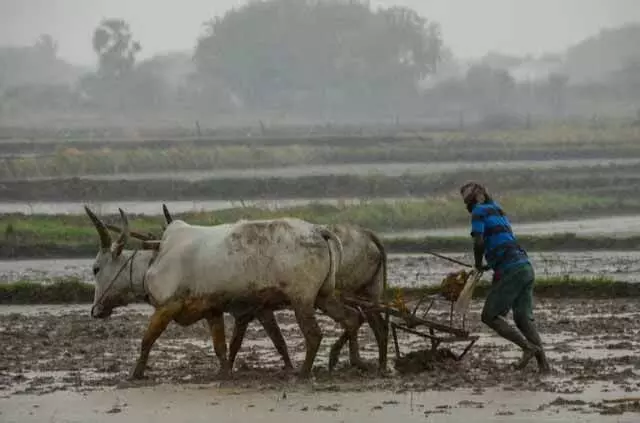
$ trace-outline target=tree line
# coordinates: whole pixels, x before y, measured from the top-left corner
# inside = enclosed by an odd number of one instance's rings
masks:
[[[567,70],[551,71],[542,77],[528,79],[514,74],[514,65],[522,64],[522,58],[488,58],[465,69],[446,46],[439,25],[407,7],[371,8],[368,3],[355,0],[271,0],[249,3],[208,21],[192,52],[176,52],[138,60],[143,48],[128,23],[121,19],[104,19],[92,33],[92,46],[98,60],[97,69],[80,69],[66,63],[57,56],[57,44],[50,36],[43,36],[33,46],[0,49],[0,117],[13,114],[58,111],[128,115],[163,113],[225,115],[259,114],[310,116],[322,121],[365,118],[371,119],[409,116],[414,119],[443,118],[460,115],[460,120],[512,115],[565,116],[594,113],[628,114],[640,99],[640,55],[628,57],[624,65],[607,68],[607,78],[573,82]],[[589,51],[607,51],[608,65],[614,60],[607,45],[634,47],[629,38],[640,40],[640,27],[626,27],[623,34],[604,34],[573,48],[573,73],[582,76],[594,66],[589,60]]]

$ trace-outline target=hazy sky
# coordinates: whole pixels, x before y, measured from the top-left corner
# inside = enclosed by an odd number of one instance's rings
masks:
[[[465,57],[480,56],[490,50],[512,53],[530,53],[537,54],[547,51],[559,51],[605,27],[617,26],[627,22],[640,21],[640,0],[371,0],[372,5],[402,4],[414,8],[424,16],[441,23],[445,43],[452,47],[456,55]],[[129,22],[135,37],[143,46],[143,58],[162,51],[191,49],[202,30],[202,22],[216,15],[221,15],[231,7],[243,4],[244,0],[0,0],[0,44],[30,44],[42,33],[50,33],[59,43],[61,56],[75,63],[92,64],[95,58],[91,48],[91,33],[102,17],[121,17]]]

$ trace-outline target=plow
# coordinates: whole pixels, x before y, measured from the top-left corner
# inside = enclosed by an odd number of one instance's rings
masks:
[[[430,352],[435,354],[442,345],[462,344],[462,351],[456,354],[449,349],[451,358],[457,361],[462,360],[480,337],[472,335],[466,326],[466,312],[473,287],[479,280],[481,274],[474,271],[461,270],[447,275],[441,283],[439,293],[426,293],[419,296],[410,308],[403,297],[402,291],[397,290],[395,298],[389,303],[377,305],[357,298],[347,297],[343,299],[348,305],[369,311],[383,313],[388,324],[393,341],[396,361],[400,360],[405,356],[401,351],[398,339],[399,332],[403,332],[418,336],[430,344]],[[447,310],[447,320],[436,318],[432,312],[437,304],[445,305]]]

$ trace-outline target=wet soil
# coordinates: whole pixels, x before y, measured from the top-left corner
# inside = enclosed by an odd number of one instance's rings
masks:
[[[614,300],[539,300],[536,310],[536,317],[554,371],[547,376],[536,373],[535,359],[524,371],[514,371],[510,364],[520,357],[517,348],[493,335],[479,322],[480,303],[474,303],[468,317],[467,328],[481,339],[460,362],[448,358],[449,354],[438,354],[438,359],[416,370],[402,372],[394,369],[395,354],[392,341],[389,347],[389,375],[379,376],[375,371],[364,372],[348,367],[345,347],[338,369],[332,375],[326,371],[328,348],[341,332],[337,325],[324,316],[319,316],[324,335],[312,382],[298,382],[293,375],[281,371],[282,361],[259,325],[252,323],[248,331],[231,380],[216,380],[218,365],[205,323],[185,328],[172,324],[155,345],[150,358],[147,379],[135,382],[128,381],[127,376],[136,359],[139,346],[151,309],[145,306],[134,306],[120,310],[107,320],[91,320],[88,306],[0,306],[0,404],[37,402],[40,397],[50,395],[97,395],[101,392],[159,389],[167,385],[191,390],[194,384],[216,392],[232,390],[255,393],[311,391],[319,395],[338,393],[392,392],[396,395],[411,392],[456,392],[467,389],[477,402],[450,405],[441,409],[430,407],[429,414],[451,413],[453,409],[471,408],[487,403],[484,392],[500,392],[504,396],[537,394],[538,401],[531,412],[545,413],[552,409],[561,409],[565,412],[604,415],[637,415],[640,408],[635,402],[605,403],[602,399],[614,396],[636,396],[640,388],[640,358],[638,354],[640,323],[640,304],[635,300],[618,299]],[[304,345],[292,313],[278,312],[277,317],[296,367],[300,365],[304,356]],[[364,325],[359,335],[363,357],[374,363],[377,357],[374,339],[369,327]],[[398,339],[402,355],[422,350],[429,347],[423,339],[413,335],[401,334]],[[447,322],[446,304],[428,313],[435,320]],[[495,411],[494,416],[526,413],[516,406]],[[109,410],[116,415],[127,406],[115,403]],[[445,345],[455,353],[462,352],[463,344]],[[338,410],[340,406],[329,403],[320,405]],[[231,329],[232,319],[228,318],[227,332]]]

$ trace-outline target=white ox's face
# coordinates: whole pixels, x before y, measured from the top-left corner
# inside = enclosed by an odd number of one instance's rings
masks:
[[[95,318],[106,318],[110,316],[114,308],[125,305],[130,301],[133,294],[130,289],[133,283],[130,279],[132,276],[133,256],[130,252],[122,254],[129,234],[128,221],[124,212],[120,210],[122,222],[122,232],[119,238],[112,244],[110,235],[105,225],[89,208],[85,207],[86,212],[96,228],[100,241],[100,248],[93,265],[93,272],[96,283],[94,301],[91,311],[91,316]]]

